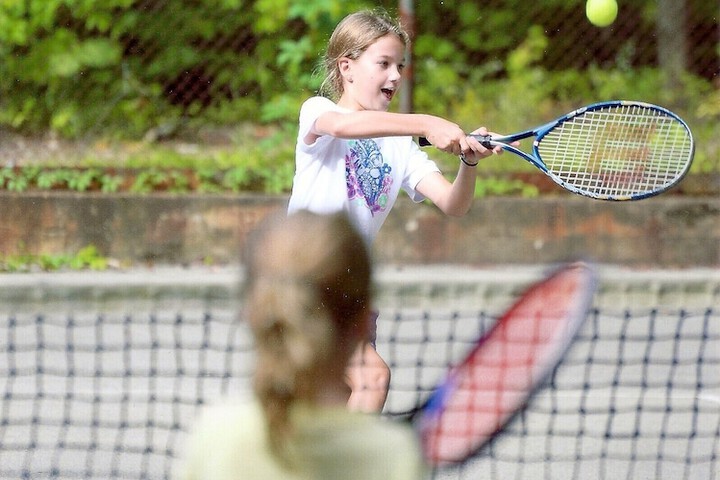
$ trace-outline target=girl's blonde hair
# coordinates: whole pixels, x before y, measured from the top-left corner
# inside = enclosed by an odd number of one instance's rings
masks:
[[[320,88],[320,94],[336,100],[342,95],[344,89],[338,63],[343,58],[357,59],[367,48],[380,38],[390,34],[395,34],[406,47],[409,41],[409,36],[397,20],[392,18],[384,12],[375,10],[367,10],[354,13],[347,16],[337,25],[329,40],[322,64],[325,76]]]
[[[343,371],[354,349],[365,334],[357,326],[364,326],[370,309],[371,271],[369,254],[361,237],[351,225],[344,214],[320,215],[301,210],[293,215],[274,218],[258,231],[247,250],[246,300],[248,319],[255,338],[258,358],[254,381],[254,389],[265,413],[271,450],[284,465],[293,467],[287,447],[292,431],[289,415],[290,408],[297,399],[312,401],[319,395],[320,381],[332,371]]]

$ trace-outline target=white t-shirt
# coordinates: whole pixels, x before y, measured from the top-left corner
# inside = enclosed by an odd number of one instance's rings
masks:
[[[425,199],[415,189],[420,180],[432,172],[439,172],[438,168],[409,136],[353,140],[341,139],[325,135],[309,146],[303,140],[321,114],[329,111],[348,112],[325,97],[312,97],[303,104],[300,112],[299,131],[296,148],[296,169],[288,210],[288,214],[303,209],[319,213],[332,213],[345,210],[352,222],[364,237],[368,245],[372,243],[396,200],[401,188],[407,192],[413,201],[419,202]]]

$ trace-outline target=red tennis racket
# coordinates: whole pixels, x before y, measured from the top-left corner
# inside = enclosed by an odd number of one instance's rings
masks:
[[[518,300],[477,343],[464,360],[453,368],[421,409],[414,414],[412,420],[418,430],[424,455],[430,466],[439,467],[460,463],[474,454],[505,426],[507,422],[518,412],[559,363],[572,342],[590,307],[596,284],[595,271],[586,264],[576,263],[565,266],[531,287]]]

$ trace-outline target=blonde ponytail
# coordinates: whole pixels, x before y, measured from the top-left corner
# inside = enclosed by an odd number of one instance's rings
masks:
[[[302,211],[283,219],[275,219],[266,225],[252,243],[246,263],[248,319],[255,337],[258,358],[253,387],[265,414],[271,451],[287,466],[292,467],[286,446],[293,433],[289,415],[292,404],[300,399],[312,401],[319,393],[316,388],[320,376],[324,375],[333,363],[346,362],[359,337],[353,330],[370,306],[370,264],[367,250],[361,238],[342,214],[324,216]]]

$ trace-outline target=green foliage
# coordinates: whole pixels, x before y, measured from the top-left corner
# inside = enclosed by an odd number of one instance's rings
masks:
[[[536,186],[526,183],[518,179],[509,179],[501,177],[491,176],[479,178],[476,182],[475,195],[477,198],[492,196],[519,196],[527,198],[531,198],[539,196],[539,191]]]
[[[301,102],[316,90],[322,79],[317,66],[331,30],[344,15],[361,8],[380,7],[397,14],[398,1],[326,0],[182,0],[147,2],[123,0],[0,0],[0,126],[32,135],[52,130],[63,136],[137,140],[159,126],[170,125],[173,133],[193,132],[210,126],[247,124],[271,125],[275,133],[237,141],[227,150],[182,154],[161,145],[139,148],[119,165],[88,160],[81,168],[0,168],[0,188],[18,193],[30,189],[68,189],[76,191],[133,192],[289,192],[292,181],[296,121]],[[637,58],[636,48],[644,40],[632,32],[606,37],[616,57],[595,62],[592,51],[586,54],[582,68],[568,67],[557,59],[571,56],[572,46],[560,31],[584,19],[583,0],[553,0],[531,3],[519,0],[507,0],[493,7],[460,0],[414,2],[417,28],[413,57],[415,110],[449,117],[470,130],[484,124],[496,132],[509,132],[538,124],[588,102],[618,98],[633,98],[669,106],[689,121],[698,145],[691,173],[720,172],[720,150],[716,126],[720,120],[720,95],[709,79],[687,74],[678,89],[668,89],[662,75],[651,60]],[[506,192],[534,196],[533,190],[506,179],[506,172],[532,169],[516,157],[507,155],[482,162],[478,196]],[[632,16],[639,29],[653,25],[659,12],[653,2],[626,0],[623,14]],[[175,89],[190,81],[205,94],[194,99],[179,98]],[[714,13],[709,1],[689,0],[692,8],[709,17]],[[457,159],[434,153],[450,176],[457,167]]]
[[[69,180],[72,175],[71,170],[67,169],[59,169],[55,170],[45,170],[41,172],[36,179],[37,188],[44,190],[50,190],[56,188],[61,188],[67,185]]]
[[[658,68],[644,67],[628,68],[620,61],[615,69],[591,64],[585,72],[574,70],[551,71],[542,66],[547,51],[547,39],[541,28],[531,27],[526,33],[526,38],[508,55],[505,63],[506,77],[495,78],[493,64],[474,70],[479,79],[471,81],[472,88],[444,87],[459,72],[449,73],[447,67],[434,70],[434,60],[423,60],[422,71],[439,71],[438,75],[423,75],[423,80],[416,88],[417,109],[421,111],[430,111],[453,119],[469,131],[481,126],[486,126],[496,132],[510,133],[547,122],[573,109],[594,101],[617,99],[638,99],[670,107],[690,123],[698,147],[690,173],[707,173],[720,171],[720,141],[717,134],[717,126],[720,119],[720,95],[709,81],[689,74],[682,79],[683,88],[676,90],[665,89],[662,72]],[[496,175],[517,171],[532,171],[533,167],[512,155],[484,159],[479,168],[482,177],[488,176],[492,179],[477,189],[478,196],[508,192],[535,195],[532,190],[517,189],[517,180],[511,186]],[[457,165],[457,158],[435,154],[448,172],[453,172]],[[440,56],[446,56],[441,43]],[[452,62],[448,51],[446,62]],[[528,151],[530,146],[527,140],[524,146]]]
[[[23,176],[18,174],[14,169],[10,168],[3,168],[0,172],[0,186],[4,186],[7,190],[16,192],[20,191],[24,191],[27,187],[28,180]]]
[[[33,254],[22,252],[18,254],[4,255],[0,255],[0,272],[26,272],[38,270],[46,271],[69,270],[105,270],[108,268],[109,260],[101,254],[94,245],[87,245],[74,254]]]
[[[108,193],[118,191],[122,182],[122,177],[99,168],[90,168],[42,167],[34,165],[24,167],[10,168],[4,168],[0,170],[0,190],[4,189],[13,192],[24,192],[28,190],[67,190],[77,192],[84,192],[90,190],[97,190]]]
[[[4,0],[0,7],[0,123],[22,131],[35,132],[50,128],[68,137],[76,137],[99,128],[118,137],[138,138],[151,128],[173,119],[207,118],[226,124],[248,119],[259,112],[269,121],[292,118],[286,102],[295,103],[318,87],[320,79],[313,75],[317,60],[329,33],[342,16],[356,9],[373,6],[373,2],[320,0],[307,3],[290,0],[219,0],[154,2],[146,3],[130,0]],[[204,96],[193,99],[177,98],[175,88],[187,82],[196,82],[197,88],[204,89]]]
[[[104,193],[114,193],[118,191],[122,182],[122,178],[118,175],[114,175],[110,173],[102,173],[98,179],[100,186],[100,190]]]
[[[58,190],[80,192],[90,191],[110,193],[117,192],[128,192],[138,194],[161,192],[183,194],[195,192],[206,193],[228,193],[251,192],[275,194],[285,193],[290,190],[294,173],[294,144],[295,134],[290,127],[278,129],[263,129],[254,133],[252,128],[244,128],[238,131],[236,141],[230,146],[210,151],[189,149],[182,152],[167,146],[153,144],[139,145],[131,143],[125,147],[129,152],[121,153],[111,159],[89,156],[74,162],[75,167],[47,164],[0,168],[0,190],[19,192],[31,190]]]

